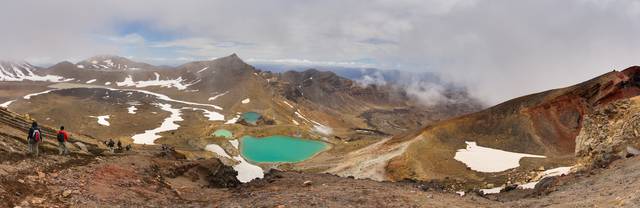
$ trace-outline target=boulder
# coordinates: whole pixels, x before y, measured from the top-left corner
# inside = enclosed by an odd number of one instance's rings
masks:
[[[309,186],[313,185],[313,182],[309,180],[303,182],[303,186]]]
[[[82,151],[86,153],[89,153],[89,151],[87,147],[84,143],[80,142],[75,142],[74,144]]]
[[[72,191],[70,190],[66,190],[62,192],[62,196],[66,198],[67,197],[69,197],[72,193]]]

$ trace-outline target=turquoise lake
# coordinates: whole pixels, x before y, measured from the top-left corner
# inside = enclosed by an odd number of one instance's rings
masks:
[[[249,123],[255,125],[257,122],[261,117],[261,115],[259,113],[255,112],[246,112],[242,114],[243,121],[244,120]]]
[[[318,141],[292,137],[276,135],[262,138],[247,136],[242,137],[241,153],[247,159],[254,162],[265,162],[269,163],[278,162],[292,162],[290,163],[300,162],[310,158],[317,153],[323,150],[327,147],[326,143]]]
[[[219,137],[223,137],[229,139],[233,139],[233,135],[231,131],[224,129],[220,129],[216,130],[213,134],[213,136]]]

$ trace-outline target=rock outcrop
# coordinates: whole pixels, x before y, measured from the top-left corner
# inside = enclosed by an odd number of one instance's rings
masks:
[[[578,160],[578,167],[585,169],[606,166],[614,160],[637,154],[640,147],[640,97],[629,98],[614,102],[602,107],[587,115],[584,120],[583,127],[576,139],[576,148],[575,153]]]

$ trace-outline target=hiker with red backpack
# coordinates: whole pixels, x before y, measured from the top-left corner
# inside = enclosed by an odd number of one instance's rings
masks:
[[[58,130],[57,135],[58,145],[59,155],[68,155],[69,153],[69,151],[67,147],[66,148],[66,143],[68,140],[68,133],[63,129],[65,129],[64,126],[61,126],[59,132]]]
[[[34,157],[38,157],[39,155],[39,143],[43,141],[44,137],[44,136],[38,126],[37,122],[33,121],[31,128],[29,130],[27,138],[29,151]]]

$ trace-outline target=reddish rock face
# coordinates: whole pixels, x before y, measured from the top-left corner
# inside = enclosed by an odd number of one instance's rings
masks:
[[[614,101],[635,96],[640,95],[640,67],[635,66],[627,69],[621,72],[611,72],[594,79],[567,89],[561,89],[557,91],[566,91],[560,95],[553,97],[549,100],[529,108],[525,111],[531,119],[533,129],[540,137],[545,145],[561,154],[570,154],[574,152],[575,143],[575,139],[582,126],[582,122],[584,115],[588,113],[595,107],[605,105]]]
[[[620,72],[616,71],[610,72],[574,86],[542,92],[513,99],[482,111],[431,125],[417,132],[409,133],[404,137],[398,137],[396,141],[416,140],[401,157],[398,157],[388,163],[400,170],[389,171],[389,177],[396,179],[408,178],[429,179],[443,176],[469,178],[488,177],[477,172],[463,170],[465,166],[459,162],[449,159],[455,154],[456,150],[465,147],[465,141],[475,141],[481,146],[517,152],[542,155],[548,156],[544,161],[538,161],[538,165],[546,165],[571,164],[574,157],[576,139],[583,125],[583,120],[585,116],[599,107],[618,100],[640,95],[640,67],[634,66]],[[453,167],[458,167],[459,171],[447,171]],[[528,164],[522,164],[521,169],[526,170]],[[429,161],[442,161],[437,163]]]

